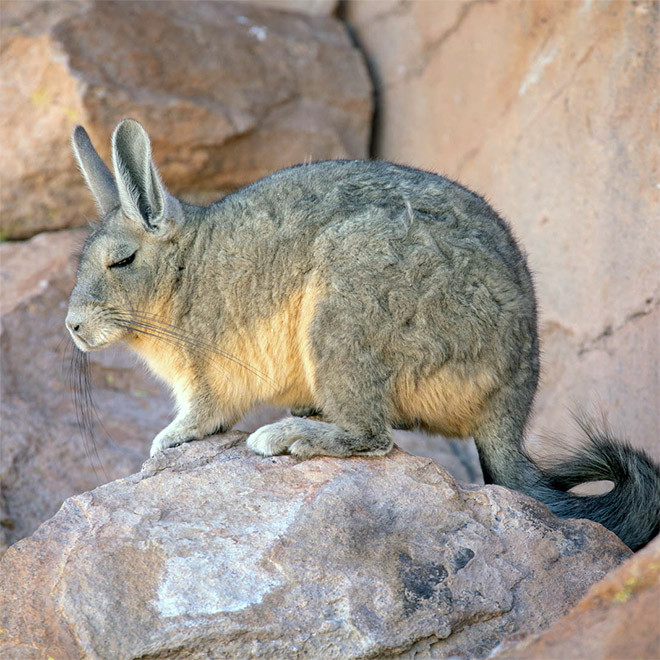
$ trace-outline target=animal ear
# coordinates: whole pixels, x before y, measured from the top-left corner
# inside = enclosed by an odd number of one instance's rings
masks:
[[[78,165],[95,200],[101,215],[105,215],[120,204],[118,191],[113,176],[96,151],[85,129],[81,126],[76,126],[72,135],[72,147]]]
[[[178,202],[168,194],[163,185],[152,159],[150,141],[146,132],[140,123],[131,119],[126,119],[117,126],[112,137],[112,156],[120,203],[123,211],[129,216],[141,219],[148,231],[159,234],[165,233],[172,219],[171,215],[176,215],[180,210]]]

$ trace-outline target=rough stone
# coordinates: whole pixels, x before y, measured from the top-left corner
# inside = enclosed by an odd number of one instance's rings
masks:
[[[352,45],[343,23],[332,17],[295,14],[245,3],[160,1],[156,2],[25,2],[3,1],[1,37],[0,90],[2,97],[0,168],[3,184],[0,189],[1,227],[3,237],[24,238],[43,230],[79,225],[96,214],[68,146],[73,125],[84,123],[103,157],[109,157],[109,138],[117,122],[128,115],[140,120],[150,131],[155,159],[166,183],[174,193],[185,192],[190,201],[206,202],[282,167],[308,160],[367,156],[372,106],[370,81],[360,52]]]
[[[610,573],[602,580],[591,587],[584,598],[566,615],[545,632],[527,637],[518,643],[502,650],[492,657],[542,660],[598,658],[602,660],[620,660],[624,658],[634,658],[638,660],[657,660],[660,656],[660,537]]]
[[[57,514],[30,537],[11,546],[0,560],[0,653],[1,657],[131,658],[158,657],[221,658],[254,657],[282,658],[429,657],[486,657],[499,640],[517,632],[545,629],[581,597],[590,585],[631,554],[614,535],[590,521],[560,521],[534,500],[500,487],[462,488],[430,459],[411,456],[398,450],[385,458],[317,459],[301,462],[288,456],[265,459],[249,452],[243,442],[245,435],[234,433],[219,439],[195,442],[167,451],[146,462],[140,473],[68,499]]]
[[[367,55],[377,84],[378,120],[375,130],[375,156],[440,171],[485,195],[513,225],[536,275],[544,353],[542,382],[531,430],[537,436],[554,433],[574,435],[568,407],[603,408],[614,427],[660,460],[660,405],[660,346],[658,336],[660,293],[660,241],[659,237],[660,175],[658,108],[660,104],[660,5],[656,2],[557,2],[550,0],[501,2],[412,2],[389,0],[373,3],[348,0],[345,13]]]

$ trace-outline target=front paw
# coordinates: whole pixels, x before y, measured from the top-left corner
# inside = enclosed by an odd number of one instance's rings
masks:
[[[152,443],[150,451],[150,457],[154,457],[158,453],[166,449],[171,448],[192,440],[196,438],[190,433],[182,433],[181,431],[173,430],[172,431],[168,426],[155,437]]]

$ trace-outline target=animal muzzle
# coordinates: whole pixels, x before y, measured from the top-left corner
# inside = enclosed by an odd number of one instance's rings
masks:
[[[83,350],[89,350],[89,325],[86,321],[85,315],[80,312],[75,312],[69,311],[65,320],[65,324],[77,347]]]
[[[65,324],[74,342],[79,349],[83,351],[87,351],[101,348],[110,343],[108,334],[115,334],[106,332],[99,328],[99,324],[95,314],[84,308],[78,309],[70,309],[65,320]]]

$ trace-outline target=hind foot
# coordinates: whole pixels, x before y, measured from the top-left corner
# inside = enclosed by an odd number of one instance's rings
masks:
[[[270,456],[288,453],[301,458],[310,458],[316,456],[348,457],[354,455],[385,455],[391,450],[393,443],[389,431],[372,435],[358,435],[345,430],[334,424],[301,418],[287,418],[260,428],[248,437],[247,444],[254,452],[264,456]]]

